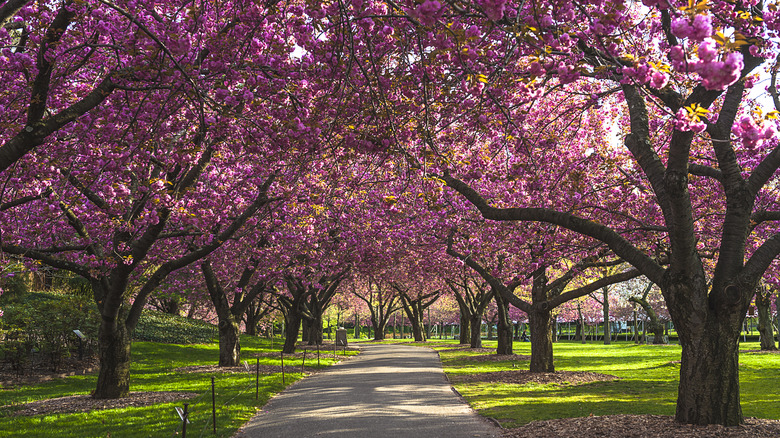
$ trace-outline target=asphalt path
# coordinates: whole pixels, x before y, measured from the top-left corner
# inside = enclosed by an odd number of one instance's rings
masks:
[[[301,438],[310,437],[377,438],[450,437],[455,438],[500,436],[500,429],[478,415],[452,390],[443,372],[438,354],[427,348],[387,344],[362,344],[360,355],[299,381],[272,399],[236,434],[235,438]]]

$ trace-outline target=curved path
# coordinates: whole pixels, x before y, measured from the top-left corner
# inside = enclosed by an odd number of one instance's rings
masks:
[[[452,437],[456,438],[500,436],[501,429],[479,416],[453,392],[443,372],[437,353],[429,349],[402,345],[374,344],[362,344],[360,356],[336,365],[296,383],[274,398],[236,434],[236,438],[374,437],[378,438],[387,437]]]

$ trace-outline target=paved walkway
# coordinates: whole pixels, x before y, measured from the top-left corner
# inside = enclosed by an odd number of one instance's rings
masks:
[[[430,349],[402,345],[364,344],[358,357],[343,362],[298,382],[274,398],[236,434],[235,438],[303,438],[307,437],[382,438],[444,437],[453,438],[480,437],[495,437],[500,435],[500,429],[479,416],[452,391],[442,370],[438,355]]]

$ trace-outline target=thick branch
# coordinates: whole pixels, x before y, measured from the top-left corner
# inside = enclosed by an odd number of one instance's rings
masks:
[[[477,208],[486,219],[501,221],[531,221],[551,223],[581,234],[591,237],[604,243],[618,256],[638,269],[646,276],[654,282],[660,283],[665,270],[659,264],[642,252],[613,230],[603,225],[570,214],[542,208],[497,208],[489,206],[486,200],[473,189],[461,181],[445,173],[442,178],[448,186],[456,190]]]
[[[20,247],[15,245],[5,244],[2,244],[2,251],[9,254],[13,254],[29,258],[34,260],[38,260],[50,266],[72,272],[89,280],[93,279],[88,268],[85,266],[72,262],[61,260],[39,250]]]
[[[56,114],[44,120],[33,123],[29,123],[17,134],[0,147],[0,172],[4,171],[28,152],[40,144],[50,135],[100,104],[115,88],[110,73],[97,87],[82,99]]]
[[[267,193],[276,176],[271,174],[260,188],[258,196],[250,206],[219,234],[215,235],[209,243],[188,253],[181,257],[162,264],[147,281],[136,296],[127,319],[127,325],[130,330],[135,328],[147,298],[152,292],[165,278],[169,273],[186,266],[205,257],[218,248],[234,234],[252,216],[261,208],[270,202]]]
[[[570,290],[552,298],[546,302],[550,309],[554,308],[568,301],[584,296],[604,287],[632,279],[642,275],[640,271],[636,269],[629,269],[631,270],[601,278],[589,284],[576,289]]]

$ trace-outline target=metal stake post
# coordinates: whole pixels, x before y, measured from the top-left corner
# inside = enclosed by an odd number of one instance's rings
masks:
[[[212,417],[213,429],[213,433],[216,434],[216,418],[215,397],[215,378],[213,375],[211,378],[212,400]]]
[[[284,386],[285,382],[285,374],[284,363],[284,359],[283,357],[284,353],[282,352],[280,352],[281,358],[282,376],[282,381]]]
[[[259,398],[259,357],[257,357],[256,360],[256,400],[260,399]]]
[[[182,438],[186,438],[186,427],[188,420],[188,403],[184,403],[183,415],[182,428]]]

